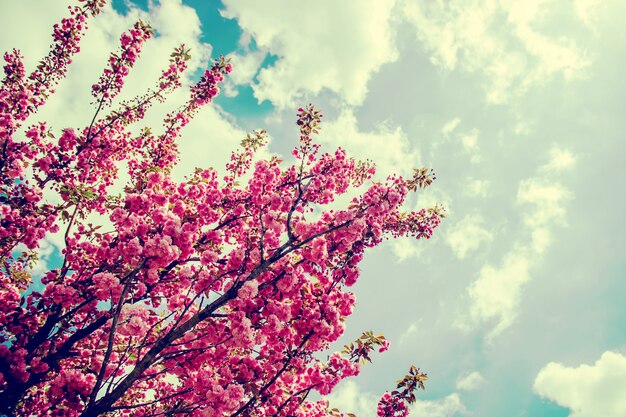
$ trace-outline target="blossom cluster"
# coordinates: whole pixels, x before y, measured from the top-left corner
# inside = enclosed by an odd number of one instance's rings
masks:
[[[318,355],[343,335],[345,319],[353,312],[355,297],[349,289],[359,278],[358,265],[367,249],[396,236],[430,237],[442,217],[438,208],[405,213],[402,206],[408,194],[426,183],[424,172],[409,180],[395,175],[382,182],[373,182],[374,164],[352,160],[342,148],[325,154],[313,140],[320,127],[322,115],[312,104],[297,110],[300,142],[292,153],[295,162],[288,166],[276,157],[254,162],[256,151],[266,143],[266,133],[258,130],[244,139],[221,176],[214,168],[198,168],[183,182],[175,182],[169,174],[178,159],[176,140],[184,126],[219,93],[221,81],[232,69],[228,60],[220,57],[191,89],[188,102],[165,117],[163,134],[154,135],[148,128],[134,135],[127,128],[143,118],[148,107],[181,85],[180,78],[189,57],[184,45],[174,51],[155,88],[131,100],[114,103],[152,30],[142,21],[120,37],[120,49],[109,57],[107,68],[92,89],[96,110],[89,126],[54,131],[46,122],[23,128],[24,138],[18,139],[19,128],[52,92],[52,85],[63,77],[89,20],[104,4],[103,0],[90,0],[71,10],[70,17],[55,27],[51,52],[33,74],[26,78],[18,51],[5,55],[5,75],[0,92],[0,415],[98,416],[103,414],[125,416],[187,415],[192,416],[330,416],[326,401],[307,401],[310,392],[327,395],[342,379],[357,375],[373,350],[386,351],[390,342],[368,331],[347,349],[322,359]],[[62,265],[46,272],[40,280],[29,273],[43,240],[55,232],[63,236]],[[385,394],[378,408],[385,415],[404,415],[412,394],[404,389],[401,395]],[[328,209],[337,196],[364,185],[368,188],[343,209]],[[120,196],[109,193],[117,178],[122,161],[131,178]],[[111,229],[105,232],[87,220],[96,215],[107,219]]]

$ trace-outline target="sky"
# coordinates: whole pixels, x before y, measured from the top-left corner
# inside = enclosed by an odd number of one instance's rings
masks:
[[[359,0],[302,2],[225,0],[114,1],[95,19],[66,80],[37,117],[51,122],[55,129],[84,125],[89,118],[89,90],[121,34],[139,18],[151,23],[157,32],[130,76],[125,95],[132,96],[153,84],[173,47],[184,42],[192,51],[190,83],[219,54],[231,57],[234,67],[221,96],[189,125],[180,143],[181,162],[173,173],[180,180],[196,166],[222,167],[247,130],[266,128],[272,139],[265,154],[287,155],[297,143],[296,108],[312,102],[325,113],[320,141],[326,151],[341,146],[356,158],[375,160],[381,180],[393,171],[408,175],[414,167],[433,167],[438,178],[430,188],[407,201],[408,209],[444,204],[448,216],[430,241],[391,240],[365,254],[360,280],[354,288],[358,301],[340,346],[369,329],[385,334],[392,344],[388,352],[377,355],[356,379],[344,381],[330,398],[332,404],[361,417],[374,417],[377,398],[414,364],[430,374],[426,389],[412,408],[413,417],[479,416],[484,417],[623,417],[626,413],[626,278],[624,195],[626,143],[623,122],[626,109],[626,32],[623,27],[626,3],[620,0]],[[47,52],[52,24],[65,15],[65,0],[0,0],[0,50],[22,49],[29,69]],[[186,98],[183,89],[147,115],[146,125],[159,126],[163,115]],[[51,239],[41,252],[44,262],[53,263],[58,243]]]

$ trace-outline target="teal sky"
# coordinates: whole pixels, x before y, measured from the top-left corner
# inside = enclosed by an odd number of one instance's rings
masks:
[[[367,253],[355,291],[358,305],[348,323],[344,343],[368,329],[384,333],[392,343],[391,350],[374,358],[359,377],[341,384],[331,398],[332,403],[361,417],[374,417],[377,398],[414,363],[430,374],[430,381],[410,415],[417,417],[597,417],[626,417],[626,239],[624,182],[626,84],[623,80],[626,48],[622,17],[626,15],[626,4],[619,0],[459,0],[451,3],[422,0],[360,0],[301,2],[222,0],[189,0],[133,1],[118,0],[96,19],[68,78],[39,116],[58,129],[83,125],[88,118],[89,89],[120,34],[138,18],[151,22],[159,35],[147,48],[130,78],[126,94],[133,95],[152,84],[174,46],[182,42],[193,49],[190,80],[198,76],[214,56],[231,56],[235,68],[219,99],[190,125],[181,143],[181,164],[174,173],[180,180],[196,165],[221,167],[246,130],[267,128],[271,136],[270,153],[287,155],[298,139],[293,116],[299,105],[313,102],[325,113],[321,142],[328,151],[340,145],[359,158],[377,161],[380,179],[392,172],[408,173],[416,166],[434,167],[438,178],[434,185],[407,203],[408,209],[443,203],[450,214],[431,241],[392,240]],[[21,48],[30,66],[46,52],[51,25],[64,14],[65,1],[7,0],[0,3],[0,49]],[[149,114],[146,123],[158,127],[163,114],[186,97],[183,90]],[[41,257],[52,266],[60,241],[51,235]]]

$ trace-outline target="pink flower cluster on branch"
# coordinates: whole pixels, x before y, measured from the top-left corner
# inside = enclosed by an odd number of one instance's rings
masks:
[[[409,373],[400,380],[397,381],[397,389],[391,392],[386,392],[379,401],[377,409],[377,416],[382,417],[402,417],[408,415],[408,405],[413,404],[416,400],[414,392],[418,389],[425,389],[424,383],[428,378],[427,374],[422,372],[414,366],[411,366]]]
[[[197,169],[185,182],[175,182],[169,175],[178,158],[176,140],[182,128],[219,93],[219,85],[232,66],[222,57],[191,88],[189,101],[164,119],[165,133],[155,136],[148,128],[133,136],[127,126],[142,119],[149,106],[180,86],[180,78],[189,57],[184,45],[176,49],[155,88],[110,110],[152,29],[141,21],[120,38],[120,50],[110,56],[107,67],[92,90],[96,106],[92,122],[84,128],[64,128],[58,136],[45,122],[26,128],[24,141],[15,138],[18,127],[46,100],[54,83],[64,76],[89,16],[95,15],[105,2],[93,0],[71,10],[71,16],[56,28],[51,53],[29,78],[25,78],[18,51],[5,56],[5,75],[0,92],[0,411],[8,416],[44,415],[65,416],[332,416],[326,401],[307,401],[312,390],[326,396],[342,379],[356,375],[373,350],[386,351],[390,342],[369,331],[343,351],[321,360],[317,355],[343,334],[345,319],[352,313],[355,297],[348,289],[359,277],[358,265],[366,249],[398,235],[429,238],[443,216],[438,208],[405,213],[401,206],[409,193],[430,184],[432,175],[426,170],[416,170],[412,180],[393,175],[384,182],[371,182],[375,166],[349,158],[343,149],[324,154],[312,138],[320,128],[322,114],[311,105],[298,109],[299,145],[293,152],[295,163],[286,167],[278,157],[253,163],[255,154],[266,142],[266,131],[256,131],[246,137],[221,176],[213,169]],[[42,241],[50,233],[63,233],[62,265],[43,274],[41,291],[33,291],[30,271]],[[383,396],[378,415],[405,415],[413,390],[424,385],[410,372],[404,391]],[[325,206],[352,188],[369,183],[369,187],[345,208],[332,211]],[[120,196],[109,195],[121,162],[126,161],[131,179]],[[85,220],[95,214],[108,218],[112,230],[104,231]],[[60,203],[45,200],[43,193],[57,193]],[[238,184],[247,172],[250,180]]]

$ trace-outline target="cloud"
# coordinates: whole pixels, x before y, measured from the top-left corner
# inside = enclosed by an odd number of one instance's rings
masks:
[[[171,174],[177,181],[182,181],[184,176],[192,174],[195,167],[207,168],[214,167],[223,176],[225,164],[230,160],[231,151],[235,150],[245,136],[245,132],[230,121],[219,108],[210,105],[200,111],[192,121],[184,129],[179,140],[180,161]],[[257,152],[257,157],[268,157],[268,152],[266,147]]]
[[[418,334],[419,330],[418,323],[420,326],[423,320],[424,319],[419,319],[419,320],[410,324],[410,325],[403,334],[399,337],[398,342],[400,346],[404,345]]]
[[[229,54],[227,59],[230,59],[233,66],[233,70],[229,75],[225,81],[226,90],[225,92],[228,97],[236,97],[238,93],[237,85],[249,85],[257,75],[263,62],[267,55],[267,51],[261,50],[257,50],[253,42],[250,34],[243,32],[239,40],[240,51]]]
[[[528,226],[528,230],[531,236],[530,243],[533,252],[538,255],[543,254],[551,242],[551,236],[550,227],[555,224],[560,225],[566,225],[565,216],[565,204],[571,197],[571,192],[559,183],[549,183],[544,180],[535,178],[531,178],[520,182],[518,189],[517,202],[523,204],[530,204],[535,209],[525,213],[523,217],[524,223]]]
[[[550,161],[540,169],[548,173],[558,173],[572,169],[576,163],[577,158],[573,153],[566,149],[562,149],[557,147],[553,147],[550,151]]]
[[[68,14],[68,10],[57,2],[43,2],[35,0],[25,0],[20,2],[6,2],[2,4],[3,17],[0,27],[0,50],[2,54],[15,48],[21,51],[24,56],[26,70],[34,70],[39,59],[47,53],[52,39],[52,26]],[[27,35],[21,35],[26,25],[28,29]],[[34,9],[38,13],[33,13]]]
[[[360,417],[376,417],[377,404],[379,399],[371,393],[361,391],[357,383],[352,380],[343,380],[337,387],[327,398],[331,408],[337,408],[344,413],[353,413]]]
[[[337,408],[344,413],[353,413],[360,417],[375,417],[377,405],[379,398],[371,393],[362,391],[357,383],[352,380],[345,380],[340,383],[333,393],[327,397],[331,408]],[[452,417],[460,413],[467,413],[466,409],[457,393],[453,393],[438,400],[418,400],[409,408],[411,417]]]
[[[497,320],[495,326],[490,332],[487,338],[492,338],[511,325],[517,316],[517,312],[520,299],[522,286],[530,279],[529,271],[533,257],[523,248],[516,248],[506,255],[501,265],[497,267],[490,264],[483,266],[479,273],[479,278],[468,287],[468,293],[472,301],[469,313],[474,325],[481,322]]]
[[[468,413],[458,394],[457,393],[453,393],[439,400],[417,400],[410,408],[410,417],[453,417],[459,413],[463,414]]]
[[[626,413],[626,357],[618,353],[607,351],[592,365],[583,364],[577,367],[569,367],[559,363],[551,362],[541,369],[534,382],[533,388],[535,393],[571,410],[569,417],[623,417]]]
[[[560,183],[544,174],[546,168],[555,165],[554,161],[575,160],[573,155],[563,159],[562,152],[549,151],[549,163],[538,168],[537,172],[542,174],[519,181],[516,199],[517,206],[522,207],[521,217],[523,228],[520,237],[504,255],[499,265],[488,263],[481,268],[477,279],[469,285],[467,290],[470,300],[469,313],[459,318],[457,325],[466,329],[473,328],[482,323],[489,323],[494,325],[487,335],[487,339],[492,339],[514,323],[518,313],[523,287],[531,278],[531,270],[541,262],[545,253],[553,241],[554,227],[566,225],[566,205],[571,198],[571,192]]]
[[[444,136],[448,136],[449,135],[457,128],[461,121],[461,119],[457,117],[449,121],[442,127],[441,132]]]
[[[229,76],[229,81],[232,81],[235,85],[249,84],[257,74],[260,66],[264,59],[266,54],[261,51],[250,51],[248,50],[241,54],[236,53],[228,56],[230,57],[233,67],[233,71]]]
[[[371,131],[363,131],[359,128],[357,119],[352,109],[345,107],[334,121],[325,121],[324,126],[320,133],[318,141],[323,144],[328,144],[328,150],[338,146],[345,149],[350,156],[363,160],[370,159],[376,163],[378,177],[383,179],[393,173],[409,175],[420,165],[421,161],[420,153],[411,143],[402,128],[385,123],[380,123]]]
[[[374,0],[355,2],[337,2],[330,0],[321,0],[304,5],[297,3],[285,3],[278,0],[244,3],[231,0],[224,0],[223,16],[236,19],[240,27],[254,39],[258,48],[278,56],[278,60],[271,66],[260,71],[257,84],[253,85],[255,95],[259,101],[268,100],[280,108],[293,106],[295,101],[309,95],[316,95],[326,88],[333,92],[350,105],[358,105],[366,98],[368,81],[384,64],[395,61],[398,57],[392,33],[391,16],[395,1],[382,2]]]
[[[466,185],[464,189],[464,192],[467,196],[483,198],[488,196],[490,187],[492,182],[488,180],[481,180],[469,177],[466,181]]]
[[[394,254],[399,262],[404,262],[409,260],[418,258],[423,254],[424,246],[419,244],[421,243],[412,238],[402,237],[395,239],[385,243],[390,245]]]
[[[468,391],[473,391],[477,389],[486,382],[485,378],[477,371],[475,371],[468,374],[462,376],[458,378],[456,382],[456,386],[457,390]]]
[[[474,164],[480,162],[481,159],[480,154],[480,149],[478,143],[479,132],[476,128],[470,131],[470,132],[460,135],[461,144],[466,152],[470,157],[470,162]]]
[[[411,1],[405,0],[402,4],[406,19],[413,25],[417,38],[430,57],[432,63],[449,71],[457,69],[471,73],[481,73],[484,77],[484,87],[487,100],[493,103],[504,103],[557,76],[561,76],[568,80],[583,76],[589,61],[573,35],[556,37],[548,35],[549,30],[561,21],[564,13],[569,12],[568,7],[550,7],[553,1],[538,0],[519,2],[500,0],[469,0],[452,2]],[[587,14],[592,13],[593,3],[586,7],[576,6]]]
[[[603,3],[599,0],[574,0],[574,6],[575,14],[578,19],[588,27],[591,29],[596,30],[599,17],[599,10]]]
[[[435,152],[443,143],[449,143],[454,140],[454,145],[457,149],[459,143],[473,165],[480,162],[481,158],[479,142],[480,130],[476,128],[473,128],[469,130],[459,131],[458,127],[461,123],[461,119],[457,117],[445,123],[441,129],[441,136],[431,144],[431,157],[435,156]]]
[[[480,215],[466,215],[459,221],[450,225],[445,241],[450,247],[457,258],[462,259],[468,254],[478,249],[484,244],[493,240],[493,234],[489,231],[482,227],[484,220]]]

